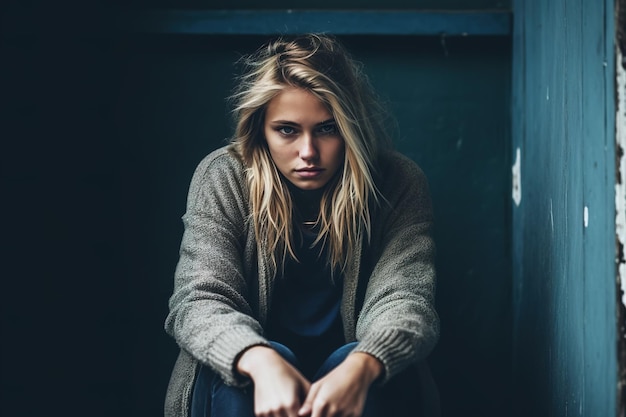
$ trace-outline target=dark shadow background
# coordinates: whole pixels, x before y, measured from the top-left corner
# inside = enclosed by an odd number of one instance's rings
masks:
[[[195,166],[205,154],[226,142],[231,125],[224,97],[230,92],[237,57],[256,48],[266,37],[146,35],[102,31],[113,11],[98,4],[65,9],[42,7],[30,9],[23,3],[19,9],[5,9],[3,22],[17,15],[22,19],[3,32],[0,53],[0,164],[3,210],[1,416],[161,416],[165,389],[178,347],[162,330],[176,262],[187,188]],[[441,391],[445,416],[496,416],[508,414],[510,391],[510,168],[509,153],[510,38],[481,37],[453,38],[355,36],[341,38],[361,62],[398,121],[396,147],[419,163],[430,179],[437,220],[439,289],[437,302],[442,321],[442,339],[431,359]],[[476,1],[476,8],[503,7],[500,3]],[[198,7],[193,1],[180,6]]]

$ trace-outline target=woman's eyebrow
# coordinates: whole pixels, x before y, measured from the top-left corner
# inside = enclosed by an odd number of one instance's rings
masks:
[[[316,126],[320,126],[328,124],[335,124],[336,122],[334,118],[332,118],[327,120],[326,120],[316,124]]]
[[[274,120],[269,122],[272,124],[277,125],[284,125],[299,126],[299,124],[295,122],[286,120]]]
[[[300,126],[300,124],[296,122],[287,120],[273,120],[268,123],[275,125],[285,125],[296,126]],[[315,126],[321,126],[329,124],[335,124],[336,122],[334,118],[331,118],[315,124]]]

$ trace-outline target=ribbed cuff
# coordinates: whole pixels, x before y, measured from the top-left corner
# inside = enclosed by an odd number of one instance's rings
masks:
[[[381,361],[385,368],[385,373],[380,383],[383,384],[403,370],[413,361],[416,356],[419,342],[415,337],[411,337],[407,332],[392,328],[369,334],[359,342],[353,352],[363,352],[372,355]]]
[[[222,332],[211,347],[212,363],[218,373],[224,378],[224,382],[228,385],[237,386],[242,386],[248,384],[249,380],[238,374],[235,369],[235,363],[241,353],[252,346],[259,345],[270,346],[268,341],[248,327],[237,327]]]

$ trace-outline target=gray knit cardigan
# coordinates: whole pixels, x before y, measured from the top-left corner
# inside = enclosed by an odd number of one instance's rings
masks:
[[[230,385],[242,386],[249,382],[234,371],[236,359],[247,348],[253,345],[268,345],[263,333],[276,277],[265,253],[257,248],[254,229],[250,221],[250,209],[244,165],[231,149],[225,147],[210,154],[198,165],[191,183],[183,221],[185,227],[165,329],[176,341],[181,349],[172,374],[166,398],[165,413],[167,417],[188,417],[194,380],[199,364],[210,366]],[[426,178],[415,163],[397,153],[385,153],[379,158],[376,176],[378,187],[384,197],[373,213],[370,243],[364,242],[357,248],[344,273],[341,312],[346,342],[359,341],[355,350],[371,354],[383,363],[385,369],[383,383],[410,365],[419,365],[421,385],[431,383],[423,362],[438,340],[439,322],[434,307],[435,276],[431,205]],[[427,395],[434,395],[430,388],[421,386]]]

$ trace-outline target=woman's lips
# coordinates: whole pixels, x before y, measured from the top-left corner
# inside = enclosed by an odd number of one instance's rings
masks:
[[[295,170],[296,174],[301,177],[306,178],[313,178],[319,176],[324,170],[321,168],[314,167],[310,168],[304,168]]]

